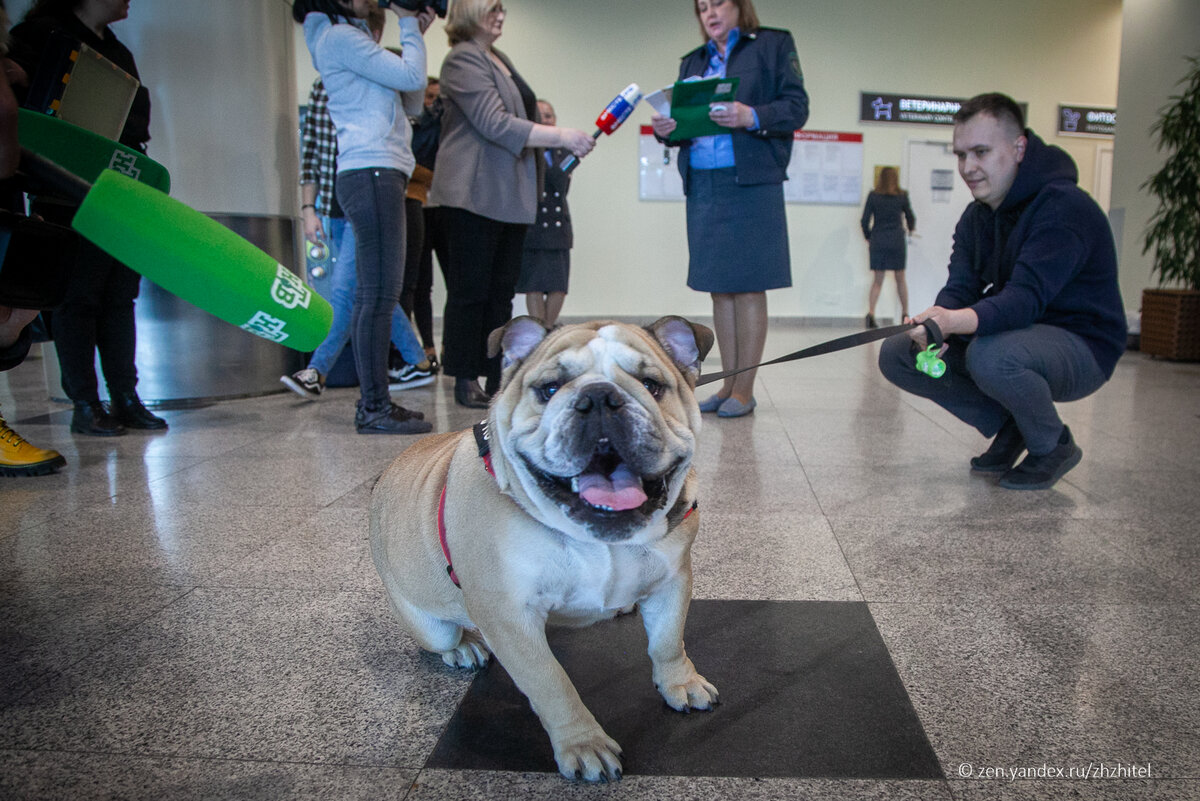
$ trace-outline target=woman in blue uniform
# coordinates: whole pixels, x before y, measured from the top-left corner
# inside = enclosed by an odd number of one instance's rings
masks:
[[[681,146],[678,162],[687,199],[689,262],[688,287],[711,294],[716,334],[724,370],[753,366],[761,361],[767,329],[766,290],[791,286],[790,262],[782,184],[790,158],[794,131],[802,127],[808,118],[808,101],[794,39],[788,31],[761,27],[751,0],[693,0],[704,44],[683,57],[678,79],[725,77],[739,79],[734,102],[713,104],[708,117],[729,133],[668,143]],[[702,411],[735,418],[752,412],[756,404],[753,394],[754,369],[725,380],[721,390],[699,404]],[[655,114],[651,121],[657,136],[666,142],[677,126],[674,119]]]

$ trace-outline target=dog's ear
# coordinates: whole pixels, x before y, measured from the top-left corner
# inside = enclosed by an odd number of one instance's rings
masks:
[[[511,320],[501,327],[492,331],[488,338],[488,358],[494,357],[503,352],[502,370],[506,371],[512,366],[526,359],[546,336],[548,332],[541,320],[530,316],[520,316]]]
[[[714,342],[714,333],[705,326],[691,322],[679,316],[665,316],[645,328],[659,343],[692,384],[699,377],[700,363],[709,352]]]

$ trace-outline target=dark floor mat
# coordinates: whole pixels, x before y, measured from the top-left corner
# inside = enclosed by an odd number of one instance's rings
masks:
[[[650,775],[940,779],[944,776],[865,603],[832,602],[693,601],[685,634],[686,650],[700,672],[720,690],[721,702],[712,712],[677,713],[666,706],[653,686],[641,617],[633,615],[580,630],[550,630],[550,644],[591,712],[622,748],[624,773]],[[528,703],[500,665],[494,663],[477,676],[426,765],[431,768],[523,771],[556,771],[549,740]]]

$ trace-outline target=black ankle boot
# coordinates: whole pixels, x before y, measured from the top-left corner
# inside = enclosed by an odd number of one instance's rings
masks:
[[[490,398],[480,388],[476,379],[456,378],[455,383],[454,396],[457,404],[470,408],[478,408],[483,409],[488,408]]]
[[[70,426],[72,432],[95,436],[118,436],[126,433],[125,427],[112,415],[108,411],[102,403],[98,401],[76,401],[74,405],[74,412]]]
[[[167,422],[161,418],[156,416],[146,409],[136,392],[114,392],[111,401],[113,412],[118,421],[128,428],[144,430],[164,430],[168,428]]]

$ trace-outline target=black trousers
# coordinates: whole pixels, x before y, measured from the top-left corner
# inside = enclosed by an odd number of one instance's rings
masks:
[[[487,358],[487,338],[491,331],[505,324],[512,317],[512,303],[519,274],[527,225],[500,222],[462,209],[445,207],[440,212],[448,242],[448,264],[444,265],[448,292],[444,316],[444,369],[448,376],[473,379],[483,375],[492,383],[498,382],[501,370],[500,358]]]
[[[404,280],[400,302],[401,307],[406,315],[412,320],[425,349],[436,348],[433,332],[432,296],[433,277],[432,272],[432,254],[427,239],[426,220],[422,202],[412,198],[405,198],[405,205],[407,232]]]
[[[89,242],[80,241],[78,261],[63,304],[51,313],[52,332],[60,365],[62,389],[70,401],[98,401],[98,381],[95,369],[95,354],[99,351],[101,366],[110,395],[135,391],[138,376],[135,365],[136,341],[134,302],[139,292],[141,276]],[[39,203],[35,210],[49,221],[68,225],[76,209]]]

